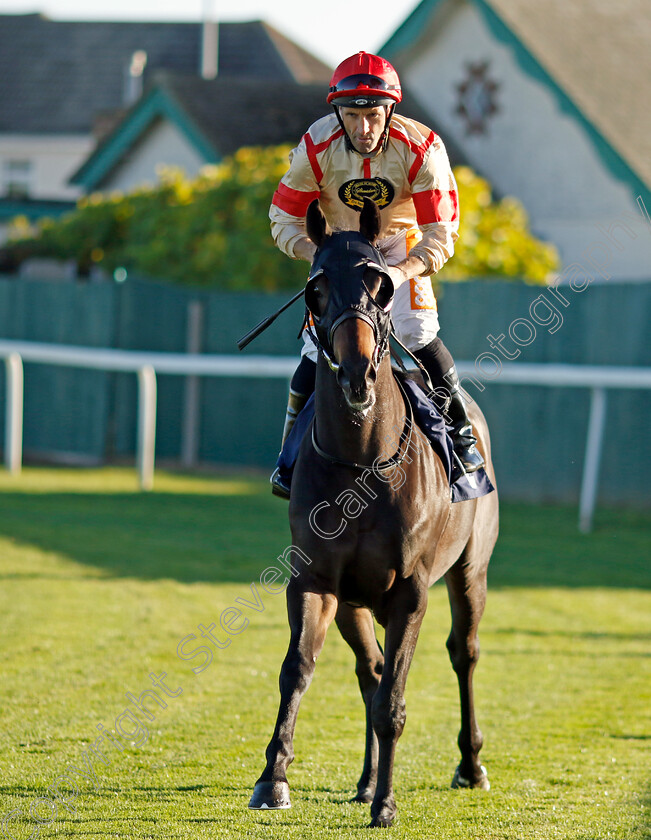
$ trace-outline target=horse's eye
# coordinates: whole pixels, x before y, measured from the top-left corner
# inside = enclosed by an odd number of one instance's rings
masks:
[[[393,283],[388,276],[375,271],[368,270],[365,274],[364,281],[371,296],[379,306],[384,310],[391,300],[394,293]]]
[[[305,299],[306,305],[312,315],[318,318],[322,316],[326,308],[328,292],[328,286],[327,279],[321,275],[308,282],[305,292]]]
[[[390,278],[382,274],[380,287],[376,296],[375,299],[379,306],[383,309],[389,304],[393,296],[394,292],[393,284]]]

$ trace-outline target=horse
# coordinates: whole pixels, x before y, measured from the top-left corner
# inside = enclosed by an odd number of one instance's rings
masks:
[[[315,395],[315,415],[311,431],[304,435],[293,475],[289,511],[294,557],[286,595],[291,640],[280,673],[280,704],[274,732],[266,751],[266,765],[255,785],[249,808],[271,809],[292,807],[286,772],[294,757],[293,738],[300,702],[311,681],[327,630],[333,620],[356,656],[356,672],[366,712],[366,745],[362,772],[353,801],[371,804],[371,827],[390,827],[397,813],[392,777],[396,745],[405,725],[405,684],[428,601],[428,587],[444,576],[451,606],[452,628],[446,644],[460,690],[461,726],[458,741],[461,756],[451,787],[489,789],[488,776],[478,757],[483,741],[475,716],[472,676],[479,657],[478,626],[486,601],[487,567],[498,533],[498,492],[452,504],[449,477],[430,445],[414,445],[414,430],[387,352],[394,289],[383,258],[374,246],[380,230],[379,209],[365,198],[358,232],[329,232],[317,200],[307,209],[306,230],[318,248],[304,293],[319,351]],[[471,403],[470,414],[489,477],[495,487],[487,425],[476,403]],[[373,616],[385,630],[384,652],[376,639]]]

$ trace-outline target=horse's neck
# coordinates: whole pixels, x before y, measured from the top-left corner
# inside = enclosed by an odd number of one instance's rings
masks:
[[[376,397],[375,404],[364,416],[352,413],[334,376],[325,363],[320,358],[317,373],[315,400],[316,432],[319,446],[330,455],[341,460],[370,464],[377,458],[383,460],[394,455],[398,449],[405,421],[405,408],[401,393],[394,380],[389,359],[385,357],[379,367],[375,390]]]

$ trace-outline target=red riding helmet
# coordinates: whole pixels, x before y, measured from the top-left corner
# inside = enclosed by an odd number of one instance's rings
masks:
[[[374,107],[382,105],[395,105],[401,101],[402,95],[399,77],[392,65],[381,57],[361,51],[338,64],[332,76],[327,101],[334,106],[353,107]]]

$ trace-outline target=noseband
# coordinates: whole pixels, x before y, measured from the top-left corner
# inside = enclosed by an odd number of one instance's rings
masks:
[[[348,232],[332,234],[316,252],[306,287],[306,327],[313,341],[333,372],[340,370],[340,364],[334,359],[333,342],[335,331],[343,322],[351,318],[362,320],[370,326],[374,333],[375,345],[371,363],[375,371],[388,349],[388,343],[391,330],[390,312],[393,302],[393,286],[384,257],[370,242],[359,233]],[[326,277],[329,283],[329,300],[325,312],[320,316],[310,305],[310,292],[320,275]],[[373,269],[383,276],[385,285],[380,302],[372,297],[364,279],[366,269]]]

